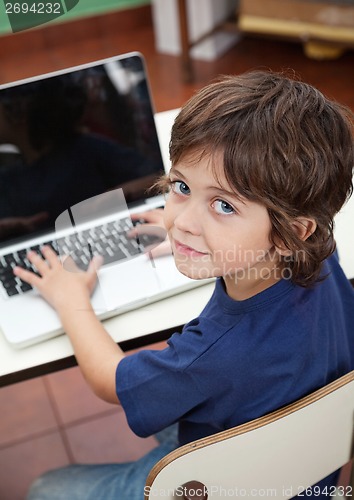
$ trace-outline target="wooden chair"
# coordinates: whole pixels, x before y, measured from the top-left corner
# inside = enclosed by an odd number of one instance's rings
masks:
[[[188,444],[173,451],[157,463],[150,472],[145,487],[145,500],[158,498],[169,499],[204,500],[209,499],[246,497],[255,498],[289,499],[349,462],[353,454],[354,402],[354,370],[330,384],[295,402],[270,414],[245,424]],[[339,497],[332,491],[328,493],[328,499],[354,497],[353,482],[352,477],[350,485],[338,489]]]

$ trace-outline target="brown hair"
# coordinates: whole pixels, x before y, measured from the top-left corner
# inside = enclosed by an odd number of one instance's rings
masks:
[[[319,279],[321,264],[335,249],[333,234],[333,218],[351,194],[354,159],[353,128],[353,114],[345,107],[328,99],[314,87],[281,74],[263,71],[255,71],[236,76],[227,76],[213,82],[194,95],[181,110],[173,125],[170,146],[170,156],[172,164],[176,164],[182,156],[193,149],[208,153],[218,150],[223,151],[224,171],[229,184],[239,195],[262,204],[267,208],[272,224],[270,239],[275,245],[280,240],[292,253],[292,259],[283,258],[283,266],[287,268],[293,281],[302,286],[309,286]],[[298,237],[291,224],[297,218],[303,216],[314,218],[318,226],[311,236],[304,241]]]

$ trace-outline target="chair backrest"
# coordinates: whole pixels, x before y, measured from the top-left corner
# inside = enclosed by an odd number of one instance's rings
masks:
[[[330,384],[303,398],[287,406],[258,419],[242,425],[185,445],[170,453],[156,464],[148,476],[145,488],[145,500],[156,498],[172,499],[179,498],[183,499],[184,485],[192,481],[199,482],[190,485],[195,494],[184,498],[206,499],[205,491],[209,491],[209,498],[242,497],[288,499],[300,493],[304,489],[313,485],[351,460],[353,451],[354,407],[354,370]],[[346,494],[354,493],[349,486]]]

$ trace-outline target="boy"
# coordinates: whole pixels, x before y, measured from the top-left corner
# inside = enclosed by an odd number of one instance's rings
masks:
[[[14,274],[36,287],[57,311],[72,342],[78,362],[86,379],[98,396],[108,401],[122,404],[130,426],[141,437],[166,429],[168,436],[161,445],[135,464],[121,464],[102,466],[74,466],[49,473],[35,483],[28,498],[73,499],[142,499],[145,478],[153,464],[173,447],[251,420],[287,404],[330,382],[354,368],[354,293],[338,263],[333,236],[333,219],[351,193],[354,156],[350,111],[327,99],[313,87],[270,72],[252,72],[239,76],[225,77],[201,90],[182,109],[173,126],[170,148],[172,167],[168,177],[159,183],[169,191],[164,214],[164,220],[178,270],[194,279],[217,277],[214,294],[199,317],[187,324],[182,334],[174,334],[163,351],[143,351],[127,357],[107,334],[91,309],[90,296],[95,283],[98,260],[94,260],[86,273],[71,273],[64,271],[51,249],[43,248],[44,259],[32,253],[29,258],[39,271],[40,277],[18,268]],[[174,439],[170,426],[179,422],[178,444]],[[320,485],[335,484],[337,475],[333,474]]]

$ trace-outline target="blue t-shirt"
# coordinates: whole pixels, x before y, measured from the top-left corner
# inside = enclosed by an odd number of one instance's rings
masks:
[[[147,436],[179,421],[179,442],[183,444],[252,420],[290,403],[327,384],[354,369],[354,291],[342,270],[335,254],[323,264],[323,273],[329,277],[310,288],[299,287],[288,280],[282,280],[264,291],[244,301],[235,301],[226,294],[223,279],[218,279],[212,297],[200,315],[185,326],[182,333],[173,334],[166,349],[159,351],[145,350],[124,358],[119,364],[116,374],[116,390],[132,430],[140,436]]]
[[[310,288],[299,287],[287,280],[282,280],[264,291],[244,301],[235,301],[226,294],[222,278],[217,280],[215,290],[209,302],[198,318],[193,320],[184,327],[183,332],[173,334],[166,349],[159,351],[142,351],[121,360],[116,375],[116,390],[132,430],[139,436],[148,436],[178,421],[180,429],[180,445],[249,421],[292,402],[338,378],[354,368],[354,292],[338,263],[336,256],[332,256],[324,265],[324,274],[330,274],[325,280]]]

